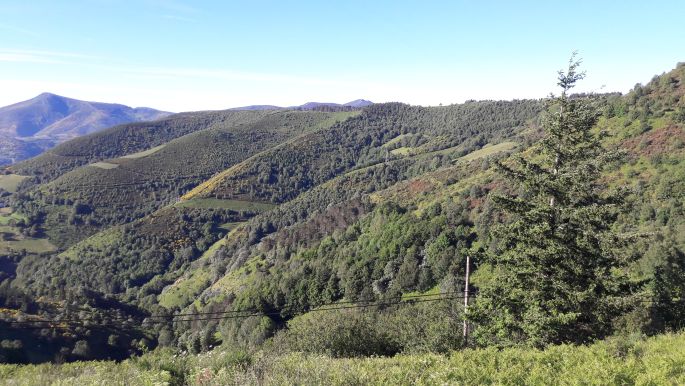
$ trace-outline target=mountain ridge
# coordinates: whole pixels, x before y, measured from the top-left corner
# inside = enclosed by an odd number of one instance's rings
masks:
[[[229,110],[301,110],[306,111],[324,108],[337,108],[342,109],[349,108],[354,109],[366,107],[375,103],[365,99],[358,99],[342,104],[330,102],[315,102],[311,101],[300,105],[289,106],[285,107],[273,105],[251,105],[232,108]]]
[[[147,107],[130,107],[122,104],[86,101],[66,97],[51,93],[45,92],[33,98],[0,108],[0,164],[11,163],[32,157],[62,142],[120,124],[134,122],[156,120],[173,114]]]

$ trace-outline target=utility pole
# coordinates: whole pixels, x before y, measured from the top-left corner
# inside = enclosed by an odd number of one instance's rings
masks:
[[[466,316],[467,311],[468,307],[469,295],[469,289],[470,267],[470,257],[468,254],[466,257],[466,263],[464,295],[464,311],[463,330],[463,334],[464,342],[466,345],[468,338],[468,322]]]

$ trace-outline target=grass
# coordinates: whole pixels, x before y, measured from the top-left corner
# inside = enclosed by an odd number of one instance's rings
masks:
[[[351,117],[358,116],[361,112],[360,110],[358,111],[348,111],[338,112],[332,113],[330,117],[319,122],[315,127],[315,129],[323,129],[328,128],[337,123],[345,120]]]
[[[412,149],[408,147],[399,147],[401,148],[397,148],[390,151],[390,153],[394,155],[405,156],[411,154]]]
[[[18,229],[10,224],[13,220],[18,221],[27,218],[19,213],[13,212],[11,208],[0,208],[0,232],[10,237],[8,240],[0,239],[0,254],[9,253],[13,251],[18,252],[24,250],[30,253],[42,253],[55,251],[57,249],[48,239],[38,238],[32,238],[22,235]]]
[[[201,268],[189,271],[186,275],[180,278],[174,283],[166,287],[158,297],[158,301],[160,305],[168,309],[185,306],[191,303],[195,297],[211,284],[211,274],[208,268],[203,266]],[[222,246],[226,244],[226,238],[221,238],[203,253],[197,262],[201,262],[213,256],[216,251]],[[241,224],[239,223],[228,223],[231,224]]]
[[[409,138],[417,134],[405,133],[407,134],[401,134],[395,137],[387,142],[380,147],[384,147],[383,148],[392,146],[405,138]]]
[[[236,293],[238,289],[254,280],[254,274],[258,271],[257,268],[263,260],[259,257],[252,257],[237,269],[231,271],[227,273],[220,279],[213,284],[210,289],[219,291],[225,294],[232,293]]]
[[[108,170],[116,168],[120,166],[117,164],[105,162],[96,162],[89,165],[90,166],[96,167],[98,168]]]
[[[147,150],[122,156],[121,158],[130,159],[136,159],[145,157],[155,153],[160,150],[166,146],[166,144],[164,144],[151,148]]]
[[[237,227],[239,225],[245,223],[243,222],[231,222],[223,224],[222,224],[218,227],[227,231],[230,231]]]
[[[1,208],[0,211],[0,225],[9,225],[9,224],[12,220],[17,221],[24,219],[26,219],[26,217],[18,213],[14,212],[9,208]]]
[[[260,212],[269,210],[277,206],[273,204],[256,202],[235,200],[227,200],[212,198],[195,198],[193,199],[179,202],[176,205],[180,207],[193,208],[220,208],[238,211],[242,210],[246,210]]]
[[[114,242],[118,238],[122,235],[121,227],[111,227],[87,238],[72,246],[64,252],[60,254],[61,257],[76,260],[81,251],[85,249],[92,249],[99,250]]]
[[[18,251],[25,250],[30,253],[43,253],[55,251],[57,248],[47,239],[25,238],[23,239],[19,239],[15,241],[4,241],[0,242],[0,253],[6,253],[12,251]]]
[[[179,307],[183,307],[191,303],[194,298],[208,286],[211,284],[211,274],[207,268],[202,268],[192,272],[187,278],[181,278],[163,291],[158,297],[158,303],[164,308],[171,309]]]
[[[443,294],[439,286],[436,286],[424,292],[416,291],[415,291],[404,293],[402,295],[402,300],[404,300],[411,299],[412,297],[423,296],[428,296],[439,295]]]
[[[199,355],[180,354],[168,349],[158,350],[120,362],[80,362],[58,365],[51,364],[31,365],[0,365],[0,383],[11,385],[163,385],[176,384],[199,385],[280,385],[287,384],[310,385],[575,385],[670,385],[685,384],[685,333],[663,335],[646,339],[638,337],[614,338],[587,346],[560,345],[543,350],[523,348],[497,349],[471,349],[454,352],[448,355],[428,354],[400,355],[393,357],[341,358],[295,353],[278,354],[262,351],[251,354],[221,348]]]
[[[57,386],[80,385],[168,385],[172,378],[169,372],[161,369],[147,370],[129,361],[115,365],[111,362],[78,362],[65,365],[59,365],[47,364],[34,366],[0,365],[0,380],[4,380],[3,385],[52,385]]]
[[[0,188],[5,190],[11,193],[15,193],[17,191],[18,185],[25,179],[29,177],[15,174],[10,174],[8,175],[0,175]]]
[[[477,159],[485,157],[499,152],[508,151],[514,149],[518,144],[514,142],[504,142],[494,145],[487,145],[480,149],[472,152],[468,154],[457,159],[459,161],[463,161],[468,162]]]

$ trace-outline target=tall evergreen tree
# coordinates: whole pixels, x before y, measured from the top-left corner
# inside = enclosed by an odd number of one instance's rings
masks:
[[[502,346],[525,345],[540,347],[550,344],[568,342],[581,343],[610,334],[612,320],[620,311],[621,297],[628,279],[621,273],[626,261],[618,253],[619,236],[610,231],[623,203],[623,195],[618,191],[611,193],[601,184],[599,178],[603,169],[620,156],[620,152],[606,150],[601,143],[601,134],[593,130],[599,114],[592,97],[573,97],[568,93],[584,75],[573,55],[566,71],[559,71],[558,82],[562,94],[550,97],[547,113],[543,122],[546,136],[528,151],[498,165],[499,172],[520,191],[516,196],[493,195],[494,204],[507,215],[508,222],[494,228],[495,247],[483,257],[492,268],[493,276],[479,287],[479,298],[469,314],[478,327],[474,333],[477,344]]]

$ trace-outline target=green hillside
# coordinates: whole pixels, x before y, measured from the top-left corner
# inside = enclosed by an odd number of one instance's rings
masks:
[[[52,180],[63,174],[80,166],[105,159],[119,157],[153,148],[174,139],[190,133],[217,125],[228,127],[254,121],[265,115],[267,112],[253,111],[219,111],[215,112],[197,112],[176,114],[158,121],[134,123],[116,126],[66,142],[37,157],[12,165],[9,169],[18,174],[35,176],[41,183]]]
[[[266,113],[249,123],[235,123],[246,118],[240,115],[231,120],[213,120],[210,127],[178,138],[150,150],[90,164],[76,168],[51,181],[26,191],[26,199],[20,203],[24,212],[36,219],[49,237],[63,248],[103,228],[132,221],[174,202],[188,190],[215,174],[258,153],[305,133],[327,127],[357,113],[283,112]],[[80,209],[76,214],[75,207]]]
[[[163,345],[196,354],[175,371],[166,351],[158,351],[115,365],[103,362],[101,371],[174,378],[183,373],[223,380],[248,379],[256,371],[279,371],[284,377],[268,376],[265,383],[298,383],[297,360],[310,372],[320,371],[322,383],[431,381],[420,378],[415,366],[446,373],[458,362],[468,363],[463,373],[440,375],[436,382],[544,383],[552,373],[542,365],[546,358],[599,356],[615,382],[680,380],[679,363],[668,374],[642,371],[658,357],[657,340],[676,357],[680,334],[641,342],[613,340],[586,347],[561,346],[542,351],[520,348],[496,352],[492,349],[470,350],[476,346],[509,346],[502,338],[463,341],[459,332],[466,313],[458,298],[464,287],[466,256],[471,257],[475,310],[483,293],[503,276],[492,255],[503,251],[501,227],[523,221],[498,207],[495,196],[513,196],[523,208],[538,197],[531,193],[544,169],[533,162],[546,159],[541,146],[549,142],[549,118],[558,112],[543,99],[505,102],[483,101],[440,107],[420,107],[394,103],[373,105],[354,112],[285,111],[196,113],[171,117],[164,135],[140,123],[141,135],[131,135],[132,125],[110,129],[113,138],[124,138],[122,150],[103,150],[114,140],[102,133],[69,142],[36,159],[11,167],[12,173],[39,177],[2,196],[7,238],[55,244],[59,249],[14,250],[0,257],[2,328],[18,321],[52,319],[62,323],[50,333],[28,329],[1,336],[16,362],[45,361],[21,356],[32,343],[43,342],[46,356],[63,360],[121,358]],[[592,194],[605,198],[616,188],[628,206],[605,218],[611,232],[630,242],[609,252],[625,257],[627,264],[601,274],[624,278],[607,308],[600,339],[616,335],[650,335],[683,328],[685,280],[685,66],[681,65],[624,95],[571,95],[567,103],[591,105],[594,125],[589,132],[607,152],[620,149],[624,156],[598,166]],[[6,379],[27,370],[67,377],[79,364],[60,367],[4,368]],[[505,170],[519,160],[530,167],[528,184],[517,184]],[[555,370],[575,379],[588,369],[570,359]],[[508,366],[492,365],[491,378],[480,379],[467,368],[500,360]],[[97,352],[81,356],[83,344],[98,345],[110,341],[116,356]],[[50,158],[70,149],[80,149],[68,162],[51,164]],[[374,355],[398,357],[369,359],[331,359]],[[358,375],[345,375],[339,368],[358,368]],[[614,205],[613,197],[587,206]],[[537,346],[521,337],[518,346]],[[581,338],[554,343],[586,343]],[[230,364],[214,364],[213,355]],[[529,368],[515,357],[529,358]],[[74,313],[87,322],[72,322]],[[81,311],[69,307],[74,304],[85,304]]]
[[[407,147],[415,148],[414,153],[433,157],[436,164],[449,161],[448,154],[466,154],[490,142],[513,136],[528,121],[534,118],[543,106],[538,101],[515,101],[511,102],[475,102],[438,108],[426,108],[397,104],[381,104],[368,107],[359,115],[327,130],[312,133],[299,139],[291,145],[278,147],[224,172],[198,186],[184,197],[214,197],[235,198],[244,197],[277,203],[291,200],[301,192],[312,188],[344,172],[380,163],[390,158],[402,157],[391,153],[393,149]]]
[[[225,277],[210,286],[187,310],[245,309],[280,310],[279,317],[287,319],[317,305],[341,299],[358,300],[381,299],[413,291],[425,291],[436,287],[443,291],[458,291],[462,286],[465,254],[484,245],[495,217],[487,196],[490,191],[504,189],[503,183],[492,168],[492,159],[470,154],[454,164],[439,164],[419,171],[422,159],[397,158],[334,178],[272,211],[257,217],[240,228],[242,233],[234,233],[214,259],[216,269],[227,272]],[[666,325],[679,326],[678,321],[659,313],[670,307],[678,307],[678,295],[647,285],[658,275],[678,275],[683,266],[683,222],[682,201],[683,145],[679,139],[683,132],[683,122],[678,114],[680,99],[672,106],[651,102],[656,95],[663,95],[665,87],[677,96],[682,90],[683,66],[622,97],[612,95],[598,100],[604,111],[597,128],[607,130],[606,144],[627,149],[626,163],[610,167],[605,178],[609,187],[627,183],[631,189],[631,209],[620,217],[617,229],[644,234],[630,245],[624,252],[637,258],[630,268],[633,285],[640,289],[638,298],[630,301],[636,308],[617,324],[652,332]],[[218,191],[222,183],[214,178],[196,194],[208,195]],[[199,337],[198,326],[193,326],[180,337],[190,342]],[[207,327],[224,333],[232,331],[231,322]],[[537,135],[533,129],[517,141],[530,144]],[[475,276],[476,283],[489,279],[486,269]],[[642,306],[645,298],[650,300],[647,313]],[[238,338],[245,345],[251,338]],[[493,151],[495,157],[507,156]]]

